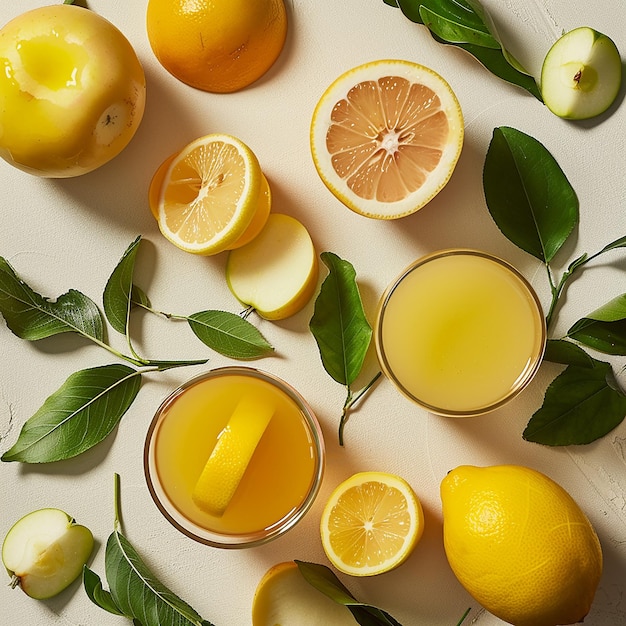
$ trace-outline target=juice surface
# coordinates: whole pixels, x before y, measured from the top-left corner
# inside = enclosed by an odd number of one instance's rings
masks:
[[[172,504],[182,515],[196,524],[211,531],[229,534],[256,532],[273,526],[299,505],[307,497],[315,478],[317,455],[314,441],[300,408],[295,401],[274,385],[264,380],[250,376],[229,374],[201,380],[187,388],[165,407],[154,435],[155,463],[159,481]],[[225,427],[239,400],[245,394],[275,407],[272,417],[256,448],[245,473],[224,514],[219,518],[200,509],[192,500],[192,492],[221,431]]]
[[[477,254],[466,253],[445,255],[431,259],[409,272],[388,297],[379,328],[379,352],[383,365],[409,395],[432,410],[462,414],[492,407],[522,385],[541,357],[544,339],[543,314],[522,279],[497,261]]]

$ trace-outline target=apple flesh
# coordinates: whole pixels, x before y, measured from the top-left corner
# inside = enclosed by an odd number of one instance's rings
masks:
[[[577,120],[586,119],[599,115],[608,109],[616,98],[620,90],[622,70],[620,54],[613,41],[607,36],[588,27],[580,27],[566,33],[555,42],[548,52],[544,60],[541,73],[541,91],[544,102],[549,109],[559,117]]]
[[[46,599],[56,595],[72,583],[81,573],[84,565],[92,553],[94,542],[92,533],[86,527],[76,524],[70,516],[61,510],[53,508],[45,508],[33,512],[23,517],[14,524],[6,535],[2,547],[2,557],[3,563],[12,579],[12,587],[19,586],[29,596],[36,599]]]
[[[293,217],[282,214],[270,214],[263,229],[250,243],[229,252],[226,268],[227,283],[231,291],[239,301],[254,308],[260,316],[270,320],[284,319],[300,311],[311,299],[317,285],[319,270],[316,251],[310,236],[305,226]]]
[[[271,568],[264,576],[257,587],[253,601],[252,614],[252,626],[274,626],[278,624],[304,626],[318,626],[325,623],[334,626],[354,626],[355,621],[348,609],[338,604],[310,585],[301,574],[295,562],[291,561],[278,564]]]

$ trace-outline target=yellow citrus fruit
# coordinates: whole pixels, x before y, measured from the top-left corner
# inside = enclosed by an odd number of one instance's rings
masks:
[[[93,11],[73,5],[56,4],[30,10],[16,17],[0,29],[0,56],[2,67],[0,75],[0,156],[16,167],[34,175],[57,178],[78,176],[96,169],[119,154],[132,139],[142,119],[145,105],[145,75],[134,49],[118,28]]]
[[[521,466],[504,465],[487,467],[461,466],[448,473],[440,485],[443,510],[444,547],[450,566],[463,586],[486,609],[498,617],[517,626],[553,626],[577,623],[583,619],[590,609],[602,570],[602,552],[598,538],[590,522],[574,500],[562,487],[540,472]]]
[[[262,76],[276,61],[284,45],[287,29],[287,17],[283,0],[180,0],[149,0],[147,8],[147,32],[150,44],[156,57],[166,70],[183,82],[206,91],[220,93],[232,92],[246,87]]]
[[[271,405],[261,403],[255,398],[243,396],[218,439],[192,492],[192,499],[200,508],[215,516],[220,516],[224,513],[243,477],[255,451],[273,415],[274,409]]]
[[[175,245],[188,252],[205,255],[213,255],[238,245],[261,230],[269,213],[271,197],[257,158],[249,147],[233,136],[222,134],[211,134],[193,141],[176,154],[168,158],[157,170],[150,185],[149,200],[151,210],[156,217],[162,234]]]
[[[423,532],[424,524],[423,510],[420,501],[408,483],[399,476],[383,472],[371,471],[355,474],[340,484],[332,493],[323,511],[321,521],[321,536],[323,548],[332,564],[341,572],[356,576],[376,575],[392,570],[404,562],[412,552]]]
[[[401,60],[380,60],[353,68],[336,79],[323,94],[314,111],[311,126],[310,139],[313,161],[322,181],[337,198],[355,212],[372,218],[385,219],[399,218],[411,214],[425,205],[446,185],[452,174],[461,152],[464,134],[463,117],[459,103],[449,84],[438,73],[421,65]]]

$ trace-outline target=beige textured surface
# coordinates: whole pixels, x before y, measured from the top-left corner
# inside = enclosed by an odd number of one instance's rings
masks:
[[[559,271],[583,251],[593,252],[626,232],[626,106],[601,121],[575,124],[558,119],[527,93],[497,80],[460,50],[444,47],[381,0],[330,2],[288,0],[289,36],[276,66],[256,84],[237,94],[217,95],[196,91],[176,81],[159,66],[148,45],[145,29],[145,1],[91,0],[90,6],[117,25],[133,43],[148,75],[148,98],[145,119],[130,146],[110,164],[85,177],[62,181],[38,180],[0,163],[0,252],[37,291],[52,298],[75,287],[99,302],[105,282],[127,245],[140,233],[144,239],[137,261],[136,279],[160,310],[185,314],[210,308],[239,309],[223,278],[225,257],[197,258],[175,249],[159,233],[147,207],[146,194],[151,175],[165,157],[199,135],[221,131],[239,136],[256,152],[273,190],[274,210],[295,216],[307,225],[319,251],[330,250],[351,261],[356,269],[370,320],[381,292],[402,268],[424,253],[451,246],[474,247],[498,254],[514,264],[533,282],[546,306],[549,297],[545,273],[537,262],[504,239],[491,220],[484,203],[480,173],[493,127],[507,124],[535,136],[552,152],[577,191],[581,208],[580,229],[556,260]],[[142,449],[147,426],[159,402],[173,387],[202,369],[192,368],[147,377],[137,399],[109,440],[81,458],[48,466],[0,465],[0,537],[24,513],[46,506],[60,507],[91,528],[99,543],[91,567],[104,575],[104,544],[113,526],[113,473],[121,474],[124,532],[159,577],[216,626],[247,626],[255,587],[269,566],[294,558],[326,563],[317,532],[323,500],[340,481],[356,471],[375,469],[398,473],[410,482],[424,503],[427,530],[415,553],[400,569],[372,580],[342,579],[359,599],[384,607],[405,626],[453,626],[469,605],[480,626],[495,626],[502,622],[480,611],[457,583],[446,563],[442,545],[439,483],[447,471],[458,464],[522,463],[545,472],[571,492],[595,524],[605,550],[606,570],[586,626],[626,625],[626,422],[601,441],[583,448],[550,449],[521,441],[521,433],[559,368],[545,364],[529,388],[506,408],[470,421],[434,417],[407,402],[384,380],[354,413],[346,428],[346,447],[337,446],[336,429],[345,391],[325,374],[308,327],[312,305],[294,317],[277,323],[251,319],[276,347],[278,356],[255,363],[295,386],[315,408],[326,436],[328,464],[320,499],[302,523],[279,541],[249,551],[224,552],[192,543],[167,524],[151,501],[143,478]],[[417,214],[396,222],[376,222],[351,213],[332,197],[315,173],[308,146],[310,116],[321,93],[340,73],[358,64],[381,58],[406,58],[429,66],[447,78],[465,112],[466,142],[457,168],[446,190]],[[15,338],[0,320],[0,453],[13,444],[23,423],[74,370],[111,362],[106,352],[72,337],[31,344]],[[623,0],[592,3],[579,0],[490,0],[483,3],[492,11],[513,51],[536,72],[552,40],[562,31],[587,24],[612,36],[624,55],[626,48]],[[0,588],[0,622],[17,626],[113,626],[126,622],[93,606],[78,585],[49,602],[36,602],[2,584]],[[625,256],[618,251],[571,284],[556,332],[624,290]],[[183,325],[137,314],[132,326],[137,349],[155,358],[209,358],[211,368],[231,362],[207,351]],[[0,22],[40,4],[37,0],[0,3]],[[366,382],[378,368],[372,351],[360,382]],[[123,350],[123,340],[111,330],[111,342]]]

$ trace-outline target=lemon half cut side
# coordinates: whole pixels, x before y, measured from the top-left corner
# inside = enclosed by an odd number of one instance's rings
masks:
[[[463,117],[460,105],[451,87],[439,74],[424,66],[403,60],[379,60],[355,67],[338,77],[323,94],[313,113],[310,136],[312,158],[322,181],[339,200],[355,212],[368,217],[382,219],[395,219],[411,214],[424,206],[446,185],[452,174],[461,152],[464,135]]]
[[[332,564],[341,572],[355,576],[367,576],[380,574],[396,568],[409,557],[422,535],[424,527],[424,515],[420,501],[411,487],[403,478],[386,472],[370,471],[355,474],[340,484],[331,495],[323,511],[321,521],[321,536],[323,548]]]
[[[196,139],[168,160],[169,164],[165,171],[157,171],[160,190],[151,185],[150,196],[161,232],[172,243],[185,251],[202,255],[212,255],[223,251],[237,242],[247,229],[256,214],[263,191],[263,175],[257,158],[250,148],[237,138],[224,134],[212,134]]]

